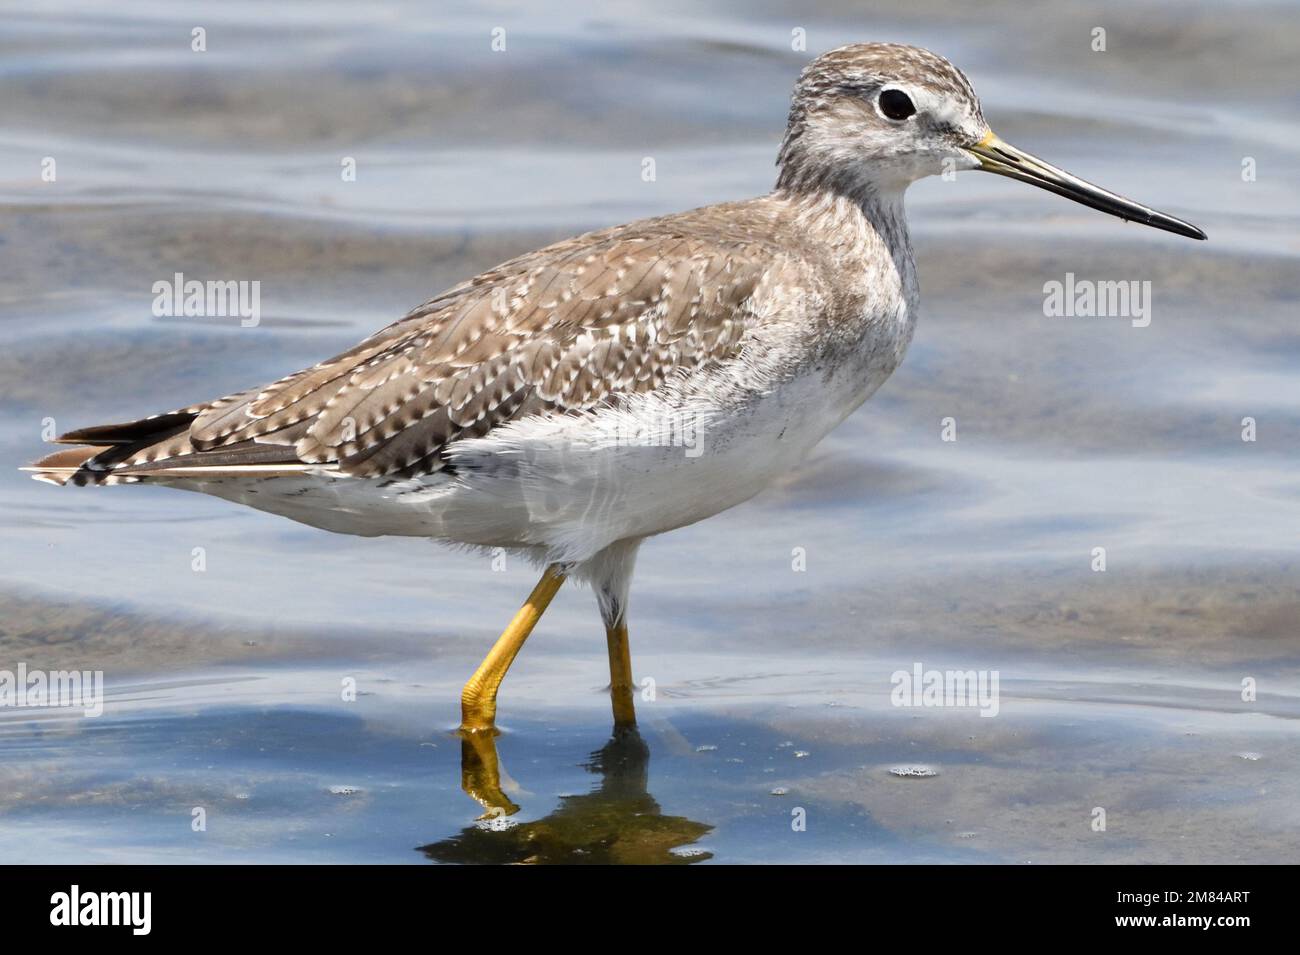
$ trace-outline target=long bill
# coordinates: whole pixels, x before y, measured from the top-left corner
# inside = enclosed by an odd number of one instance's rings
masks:
[[[1003,141],[990,131],[979,143],[965,148],[979,161],[982,170],[1028,183],[1108,214],[1187,237],[1202,240],[1208,236],[1196,226],[1096,186]]]

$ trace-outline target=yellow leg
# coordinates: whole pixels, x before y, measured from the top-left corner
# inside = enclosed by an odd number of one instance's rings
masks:
[[[538,584],[466,684],[462,692],[462,731],[472,733],[494,730],[497,691],[505,675],[519,651],[565,579],[565,575],[554,567],[548,567]]]
[[[635,726],[636,722],[633,698],[633,683],[627,625],[621,620],[616,626],[606,628],[608,650],[610,669],[610,691],[615,727]]]

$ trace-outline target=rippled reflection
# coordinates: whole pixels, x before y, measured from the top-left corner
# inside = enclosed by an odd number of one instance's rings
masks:
[[[601,779],[590,793],[560,797],[560,805],[546,817],[517,824],[508,818],[521,809],[502,790],[500,763],[494,738],[486,734],[467,735],[462,742],[462,787],[487,810],[476,822],[450,838],[418,848],[431,860],[446,863],[477,864],[688,864],[711,858],[713,853],[688,848],[714,827],[679,816],[664,815],[648,788],[649,747],[635,727],[616,729],[607,743],[583,766]]]

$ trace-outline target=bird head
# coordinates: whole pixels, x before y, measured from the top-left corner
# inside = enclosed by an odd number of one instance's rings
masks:
[[[798,190],[830,190],[864,202],[876,196],[900,195],[910,183],[924,177],[962,170],[981,170],[1022,181],[1115,216],[1192,238],[1205,239],[1205,233],[1195,226],[1098,187],[1001,140],[986,123],[977,95],[963,73],[944,58],[925,49],[897,44],[869,43],[842,47],[819,56],[804,69],[794,91],[786,134],[778,160],[781,172],[777,187]]]

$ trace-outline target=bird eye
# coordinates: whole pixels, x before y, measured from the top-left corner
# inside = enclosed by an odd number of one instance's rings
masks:
[[[897,89],[886,89],[879,96],[879,109],[887,118],[897,121],[903,120],[916,113],[916,109],[912,101],[906,93]]]

